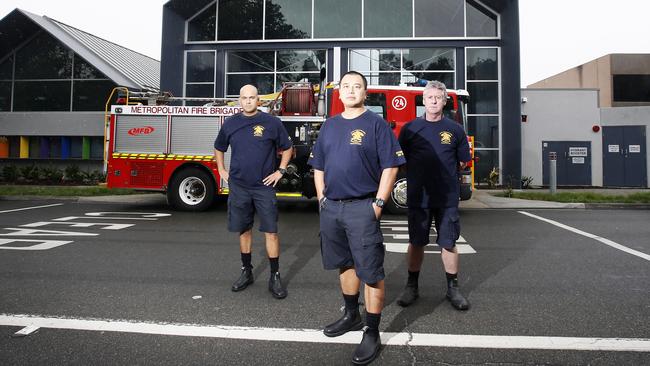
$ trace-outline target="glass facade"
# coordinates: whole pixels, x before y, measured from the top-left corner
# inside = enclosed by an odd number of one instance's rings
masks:
[[[213,98],[215,95],[215,51],[198,51],[196,52],[187,52],[186,57],[185,79],[186,81],[184,93],[185,97],[190,97]],[[199,101],[186,102],[186,105],[201,105],[206,103]]]
[[[498,15],[475,0],[217,0],[188,19],[186,25],[186,42],[252,41],[288,39],[336,39],[419,38],[498,38]]]
[[[302,39],[311,38],[311,26],[312,0],[267,0],[265,7],[265,39]]]
[[[438,80],[444,82],[448,88],[455,88],[455,48],[413,48],[411,49],[353,49],[349,51],[349,61],[350,69],[358,71],[365,75],[368,79],[369,84],[376,85],[395,85],[413,83],[419,79],[430,80]]]
[[[235,97],[239,95],[239,89],[244,85],[249,83],[257,86],[260,94],[268,94],[280,90],[283,82],[292,81],[299,81],[305,78],[314,83],[318,83],[321,69],[325,67],[326,59],[326,50],[278,50],[276,51],[231,51],[227,53],[226,61],[227,65],[226,76],[226,97]]]
[[[466,87],[470,95],[470,99],[467,107],[468,117],[468,134],[474,136],[475,154],[479,159],[475,167],[475,180],[478,184],[486,183],[492,170],[499,167],[500,129],[500,98],[499,47],[485,47],[479,48],[467,47],[466,52]]]
[[[0,111],[104,111],[106,100],[115,84],[94,67],[66,47],[47,33],[41,32],[24,46],[18,49],[0,64]]]

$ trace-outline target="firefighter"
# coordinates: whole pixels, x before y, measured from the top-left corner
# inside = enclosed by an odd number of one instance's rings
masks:
[[[240,90],[239,102],[244,111],[226,119],[214,143],[215,158],[220,176],[228,182],[229,189],[228,206],[228,231],[239,233],[239,238],[242,266],[240,277],[232,285],[232,291],[241,291],[254,282],[251,252],[254,214],[257,213],[260,222],[259,231],[265,232],[266,249],[270,265],[270,276],[268,287],[273,297],[280,299],[287,297],[287,291],[283,285],[279,271],[279,262],[280,246],[277,232],[278,210],[274,187],[286,172],[286,168],[292,154],[292,144],[287,132],[279,119],[257,109],[259,100],[257,87],[245,84]],[[230,171],[225,168],[224,154],[230,145],[231,151]],[[276,158],[278,149],[282,151],[279,169],[275,168],[277,163]]]
[[[324,268],[328,270],[338,269],[341,289],[345,305],[344,315],[338,320],[324,327],[324,334],[332,338],[350,331],[364,328],[362,341],[354,351],[352,362],[356,364],[367,364],[376,357],[380,346],[379,324],[384,303],[384,249],[379,220],[386,200],[394,183],[398,167],[406,162],[395,137],[387,123],[381,117],[364,107],[367,85],[365,77],[358,72],[348,71],[341,79],[339,88],[341,100],[345,108],[341,114],[330,118],[323,124],[308,163],[314,168],[314,176],[320,211],[320,231],[322,260]],[[359,293],[361,282],[365,283],[364,293],[366,308],[365,328],[359,312]]]
[[[446,297],[455,309],[468,310],[469,303],[459,290],[458,281],[459,255],[455,244],[460,234],[459,211],[458,213],[459,195],[458,171],[463,169],[471,159],[468,141],[462,126],[443,115],[443,109],[447,100],[447,92],[444,84],[437,81],[427,82],[423,94],[425,110],[424,115],[411,121],[402,128],[399,138],[406,159],[408,219],[409,245],[407,253],[408,277],[406,287],[396,302],[403,307],[413,304],[419,296],[418,289],[418,279],[424,255],[424,248],[429,242],[429,232],[433,219],[437,234],[436,242],[441,248],[442,263],[446,273],[447,285]]]

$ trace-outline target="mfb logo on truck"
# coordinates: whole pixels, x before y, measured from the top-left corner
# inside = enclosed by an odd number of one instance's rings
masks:
[[[135,127],[129,130],[128,134],[132,136],[144,135],[148,135],[155,131],[154,127],[149,126],[146,126],[142,127]]]

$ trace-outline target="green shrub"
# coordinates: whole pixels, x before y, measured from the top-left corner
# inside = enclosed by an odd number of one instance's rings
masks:
[[[55,167],[45,167],[41,169],[40,174],[42,183],[47,184],[60,184],[62,181],[64,175],[63,171]]]
[[[4,167],[3,166],[2,174],[3,180],[6,182],[11,183],[15,183],[18,179],[20,175],[20,172],[17,166],[13,165],[8,165]]]
[[[35,165],[27,165],[20,168],[19,169],[20,173],[20,177],[17,179],[26,183],[31,183],[38,182],[40,179],[40,172],[39,168]]]
[[[75,165],[69,165],[71,166],[67,166],[64,170],[63,181],[70,183],[79,183],[82,181],[82,177],[80,169]]]

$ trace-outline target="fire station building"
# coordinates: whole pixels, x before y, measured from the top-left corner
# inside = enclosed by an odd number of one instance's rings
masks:
[[[503,184],[508,177],[517,185],[521,174],[521,123],[518,0],[191,0],[171,0],[164,5],[163,20],[160,88],[176,96],[195,97],[236,97],[242,84],[253,83],[264,94],[280,91],[283,82],[306,79],[318,83],[321,69],[326,69],[326,82],[339,80],[341,74],[349,70],[356,70],[366,75],[370,84],[385,85],[409,84],[419,79],[443,81],[449,88],[469,90],[470,100],[466,110],[470,134],[475,136],[476,153],[480,158],[476,171],[476,181],[482,183],[494,167],[500,168]]]

